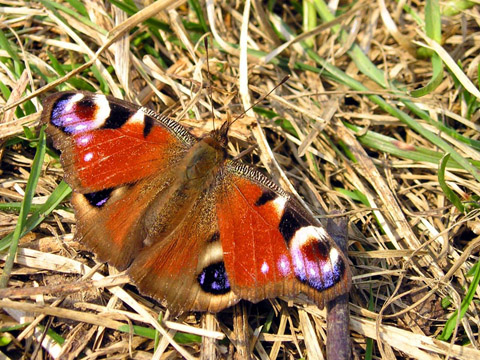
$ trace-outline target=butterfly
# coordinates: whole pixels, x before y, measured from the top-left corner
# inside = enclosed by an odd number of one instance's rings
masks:
[[[54,145],[60,152],[66,182],[73,188],[72,201],[77,221],[76,238],[94,252],[99,259],[127,272],[140,292],[166,304],[171,311],[178,313],[191,310],[217,312],[245,299],[255,303],[268,298],[303,294],[319,306],[339,295],[349,291],[351,280],[347,259],[324,229],[293,197],[256,169],[229,158],[227,152],[229,121],[198,139],[179,123],[146,108],[108,96],[84,92],[59,92],[45,99],[41,118]]]

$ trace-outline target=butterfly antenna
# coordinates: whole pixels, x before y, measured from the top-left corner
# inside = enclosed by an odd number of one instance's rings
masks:
[[[247,112],[254,107],[264,100],[266,98],[274,91],[286,82],[290,77],[290,75],[287,75],[277,84],[266,94],[262,96],[249,107],[231,121],[229,122],[229,126],[230,126],[235,122],[241,118],[244,117]]]
[[[212,118],[213,128],[215,128],[215,119],[213,103],[211,75],[209,63],[209,52],[208,39],[206,36],[204,39],[204,44],[206,51],[206,57],[208,80],[208,96],[210,100],[211,106],[211,112]]]

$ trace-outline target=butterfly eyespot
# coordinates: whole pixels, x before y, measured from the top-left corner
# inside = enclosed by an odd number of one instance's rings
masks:
[[[295,233],[290,243],[290,252],[292,256],[293,266],[295,275],[300,281],[317,290],[322,291],[334,286],[343,276],[345,269],[345,265],[336,248],[331,247],[324,236],[322,228],[312,226],[308,226],[300,229]]]
[[[198,275],[197,279],[199,284],[203,291],[216,295],[222,295],[228,293],[230,290],[230,282],[229,282],[224,263],[222,262],[218,262],[210,265],[203,269],[203,271]]]
[[[107,190],[103,190],[96,192],[86,194],[82,195],[86,198],[90,205],[99,208],[105,205],[109,199],[113,189],[105,189]]]
[[[84,97],[80,99],[81,100],[75,102],[76,98],[75,96],[70,99],[71,103],[70,107],[71,106],[75,105],[78,106],[79,110],[82,111],[88,111],[93,108],[94,109],[96,109],[96,105],[92,98],[86,98]]]

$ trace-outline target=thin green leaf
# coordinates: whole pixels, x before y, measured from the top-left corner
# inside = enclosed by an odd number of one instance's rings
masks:
[[[442,83],[443,79],[443,63],[440,57],[435,53],[433,53],[431,58],[432,66],[432,72],[433,70],[432,79],[424,87],[411,91],[411,95],[414,97],[420,97],[431,93]]]
[[[207,22],[204,17],[203,10],[203,5],[200,4],[198,0],[188,0],[188,3],[195,13],[201,27],[202,27],[203,33],[205,33],[209,32],[209,30]]]
[[[25,194],[20,211],[17,224],[14,231],[8,255],[4,265],[3,273],[0,278],[0,288],[4,288],[7,287],[8,282],[16,254],[19,240],[21,236],[28,213],[29,213],[32,201],[35,194],[35,190],[41,173],[46,147],[46,139],[44,131],[44,127],[42,127],[39,134],[39,141],[36,153],[33,161],[30,175],[26,185]]]
[[[313,29],[317,26],[317,18],[314,5],[312,1],[313,0],[303,0],[303,30],[304,32],[308,32]],[[310,38],[305,39],[305,43],[309,48],[313,47],[314,43],[314,39],[310,37]]]
[[[0,31],[0,48],[6,51],[14,62],[21,63],[23,63],[22,62],[18,54],[19,53],[18,49],[14,49],[7,38],[3,31]]]
[[[46,52],[46,53],[49,59],[51,65],[60,76],[64,76],[66,73],[59,61],[56,58],[51,52],[47,51]]]
[[[427,36],[439,43],[441,42],[441,18],[438,0],[427,0],[425,10],[425,27]],[[433,74],[431,79],[426,86],[411,92],[412,97],[420,97],[430,93],[436,89],[443,79],[443,62],[438,54],[429,49],[423,49],[423,54],[426,56],[431,57]]]
[[[110,89],[108,84],[101,74],[97,66],[96,65],[92,65],[90,69],[100,85],[100,89],[103,94],[107,94],[107,96],[110,92]],[[89,60],[87,56],[85,56],[85,61],[87,61]]]
[[[363,128],[344,122],[345,126],[355,132],[363,134],[357,138],[362,144],[374,149],[380,150],[383,152],[403,158],[422,162],[426,162],[434,164],[438,164],[444,154],[443,153],[418,146],[415,146],[400,142],[398,139],[386,136],[370,130],[365,133]],[[454,160],[449,158],[447,165],[452,168],[463,168]],[[470,160],[473,165],[480,168],[480,161]]]
[[[29,322],[25,322],[27,323],[16,324],[16,325],[0,327],[0,332],[10,332],[24,329],[26,327],[31,323]]]
[[[154,340],[156,331],[155,329],[135,325],[131,326],[127,325],[123,325],[118,328],[118,330],[126,333],[130,333],[131,329],[133,329],[133,333],[140,336]],[[174,340],[179,343],[182,344],[201,343],[202,339],[200,335],[188,334],[180,332],[177,332],[174,337]]]
[[[425,29],[426,33],[430,38],[440,44],[442,40],[441,31],[441,17],[439,4],[439,0],[427,0],[425,8]]]
[[[480,266],[480,262],[478,262],[474,264],[471,269],[467,272],[466,277],[470,277],[475,276],[475,274],[478,270],[478,269]]]
[[[438,338],[439,340],[448,341],[453,333],[457,323],[458,315],[460,319],[464,316],[474,297],[476,293],[476,290],[480,281],[480,266],[477,266],[475,272],[474,277],[469,287],[466,295],[461,304],[459,311],[458,310],[448,319],[442,332]]]
[[[443,7],[442,10],[442,14],[446,16],[453,16],[463,11],[471,8],[475,6],[475,2],[467,0],[450,0],[442,3]]]
[[[58,205],[62,201],[71,193],[71,189],[63,180],[52,193],[45,203],[35,212],[31,215],[25,223],[24,228],[20,236],[21,237],[27,233],[32,230],[42,222]],[[13,233],[6,236],[0,240],[0,252],[7,248],[11,244],[14,237],[14,233]]]
[[[71,4],[74,9],[83,16],[88,18],[88,12],[84,5],[81,1],[77,0],[66,0],[67,2]]]
[[[442,308],[446,310],[449,307],[453,304],[453,301],[451,297],[450,296],[446,296],[442,298],[441,303]]]
[[[62,345],[65,343],[65,339],[51,328],[50,327],[47,331],[48,336],[53,340],[59,344]],[[45,326],[44,326],[40,324],[37,326],[42,332],[45,331]]]
[[[126,12],[129,15],[133,15],[138,12],[137,8],[131,4],[127,4],[126,2],[123,2],[115,0],[109,0],[109,2]],[[167,24],[158,20],[158,19],[151,18],[147,20],[146,19],[145,24],[146,24],[154,29],[159,29],[163,31],[171,31],[170,26]],[[158,38],[161,39],[161,37]]]
[[[438,178],[439,184],[443,191],[446,196],[458,210],[459,212],[464,213],[465,209],[462,203],[456,194],[450,188],[447,184],[445,180],[445,170],[449,157],[450,159],[450,154],[446,153],[442,158],[439,165]]]
[[[91,21],[88,17],[88,12],[86,15],[81,11],[75,10],[68,7],[58,2],[47,0],[39,0],[43,5],[51,11],[64,22],[68,25],[68,21],[61,14],[61,12],[73,17],[84,24],[94,29],[100,33],[106,35],[107,31],[103,28],[99,26],[94,22]]]
[[[371,205],[370,204],[366,196],[361,192],[357,190],[353,191],[348,190],[343,188],[334,188],[335,190],[336,191],[350,198],[355,201],[362,202],[365,206],[369,207]]]
[[[161,336],[160,332],[156,329],[155,328],[154,343],[154,350],[156,351],[157,348],[159,344],[161,337]],[[163,313],[161,312],[159,312],[157,319],[158,322],[161,323],[163,319]]]

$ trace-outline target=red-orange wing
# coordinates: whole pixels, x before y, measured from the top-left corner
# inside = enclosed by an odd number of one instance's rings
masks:
[[[174,232],[161,239],[152,239],[152,245],[139,253],[129,268],[128,273],[141,292],[165,303],[170,311],[177,313],[193,310],[216,312],[234,304],[240,299],[232,290],[228,280],[223,261],[223,252],[218,232],[213,195],[210,191],[206,190]]]
[[[229,162],[226,167],[227,171],[217,195],[216,209],[218,221],[219,237],[223,248],[225,268],[232,290],[237,296],[254,302],[279,296],[292,296],[303,293],[321,307],[329,300],[348,291],[350,287],[351,275],[346,258],[320,224],[303,210],[300,205],[271,181],[256,170],[236,162]]]
[[[133,183],[169,168],[171,164],[179,160],[184,152],[195,142],[195,138],[178,123],[166,117],[161,116],[148,109],[108,96],[83,92],[65,92],[52,95],[45,102],[41,121],[47,125],[47,133],[53,138],[54,146],[62,152],[61,160],[65,171],[65,178],[75,191],[86,193],[99,191]]]

